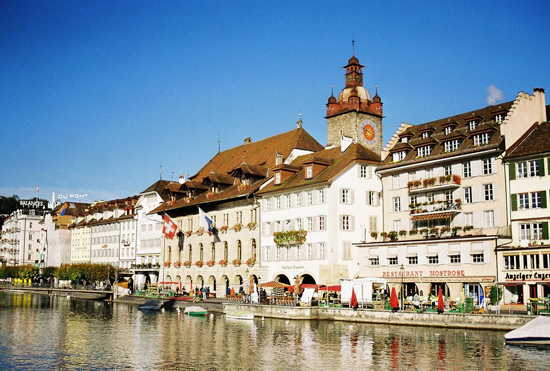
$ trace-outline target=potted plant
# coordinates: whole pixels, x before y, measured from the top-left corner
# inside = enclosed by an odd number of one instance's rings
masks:
[[[236,232],[241,231],[242,228],[242,224],[240,223],[235,224],[232,228],[232,229],[236,231]]]
[[[196,233],[198,236],[202,236],[204,232],[204,228],[202,227],[200,228],[196,231]]]
[[[185,232],[185,234],[188,238],[189,237],[192,235],[192,231],[190,230],[189,230]]]
[[[221,267],[226,267],[228,263],[228,260],[226,259],[222,259],[219,261],[219,265],[223,266]]]
[[[247,226],[249,229],[250,230],[254,230],[256,228],[257,224],[255,222],[251,222],[247,224]]]
[[[435,227],[430,228],[430,232],[429,230],[430,235],[435,236],[437,236],[439,233],[439,228]]]
[[[188,260],[184,262],[183,265],[188,268],[192,265],[192,262],[189,260]]]
[[[195,265],[198,267],[202,267],[203,265],[203,261],[201,260],[199,260],[195,262]]]
[[[429,229],[427,228],[422,228],[421,230],[420,228],[420,233],[426,237],[428,236]]]
[[[381,237],[385,240],[388,236],[388,232],[383,231],[383,232],[380,233]]]
[[[164,267],[170,267],[171,266],[171,262],[170,261],[166,261],[165,263],[164,261]]]
[[[397,240],[397,238],[398,232],[396,231],[390,231],[387,236],[389,237],[391,241],[393,241]]]
[[[255,262],[256,264],[256,259],[253,257],[249,257],[251,258],[247,259],[246,264],[250,267],[254,266]]]
[[[175,263],[174,261],[174,266],[175,268],[179,268],[181,267],[181,263],[180,261],[176,261]]]
[[[241,260],[237,258],[238,259],[234,259],[232,262],[233,265],[237,267],[241,265]]]
[[[440,233],[442,234],[450,231],[450,227],[448,226],[444,226],[440,228]]]
[[[409,235],[413,236],[418,234],[418,229],[412,229],[409,231]]]
[[[462,230],[462,227],[458,226],[454,226],[452,229],[452,234],[453,236],[457,236],[458,232]]]
[[[370,233],[372,234],[370,234],[372,238],[377,239],[378,235],[378,232],[374,231],[372,232]]]
[[[467,225],[463,227],[463,231],[466,232],[467,232],[473,229],[474,227],[471,225]]]
[[[452,175],[452,179],[455,184],[460,185],[461,183],[461,177],[458,175]]]
[[[213,267],[215,265],[215,261],[213,260],[208,260],[206,264],[210,267]]]
[[[220,226],[220,230],[222,233],[226,233],[228,229],[228,227],[229,226],[225,225],[221,227]]]
[[[407,235],[407,231],[405,230],[400,230],[399,232],[399,236],[404,237]]]

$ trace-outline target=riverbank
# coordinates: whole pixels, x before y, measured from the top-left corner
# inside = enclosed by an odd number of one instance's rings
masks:
[[[475,314],[423,312],[421,313],[405,311],[394,312],[386,310],[362,309],[354,310],[350,308],[336,307],[303,307],[249,304],[226,302],[224,298],[212,298],[195,304],[191,297],[179,297],[175,299],[158,298],[165,304],[167,309],[184,308],[190,306],[199,305],[212,313],[225,313],[231,310],[245,310],[254,313],[255,317],[275,318],[293,320],[322,320],[398,325],[483,330],[513,330],[531,321],[535,317],[521,314],[497,314],[493,313]],[[91,300],[106,300],[104,292],[86,292],[75,290],[54,290],[26,287],[0,287],[0,290],[33,293],[45,295],[66,296]],[[137,306],[144,303],[152,298],[131,295],[117,297],[113,301]]]

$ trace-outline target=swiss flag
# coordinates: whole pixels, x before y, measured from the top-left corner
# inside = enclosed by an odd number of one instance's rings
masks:
[[[164,217],[163,228],[162,233],[168,238],[172,239],[175,235],[177,230],[177,226],[167,214],[166,213]]]

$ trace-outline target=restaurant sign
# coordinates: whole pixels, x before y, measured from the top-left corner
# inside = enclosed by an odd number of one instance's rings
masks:
[[[32,199],[30,200],[21,200],[20,199],[19,204],[21,208],[42,209],[45,209],[47,205],[47,201],[41,200]]]
[[[428,275],[424,275],[424,271],[386,271],[382,272],[382,278],[399,278],[404,277],[402,278],[417,277],[465,277],[465,270],[430,270]]]
[[[506,273],[505,280],[508,281],[516,281],[537,280],[550,280],[550,273],[545,273],[535,272],[533,273],[528,273],[530,274],[522,273],[516,273],[514,274],[510,273]]]

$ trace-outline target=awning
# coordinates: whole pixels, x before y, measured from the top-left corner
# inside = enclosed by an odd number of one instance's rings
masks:
[[[456,213],[454,212],[445,212],[441,213],[431,213],[427,214],[421,213],[423,214],[417,214],[412,216],[412,222],[417,221],[432,220],[443,219],[451,217]]]
[[[326,286],[321,290],[336,291],[341,291],[341,285],[335,285],[331,286]]]
[[[509,286],[520,286],[524,285],[524,282],[499,282],[498,285]]]
[[[540,281],[535,283],[538,283],[536,284],[545,285],[550,285],[550,281]]]
[[[265,288],[285,288],[291,286],[291,285],[286,284],[276,281],[272,281],[268,282],[262,283],[258,286],[260,287]]]

